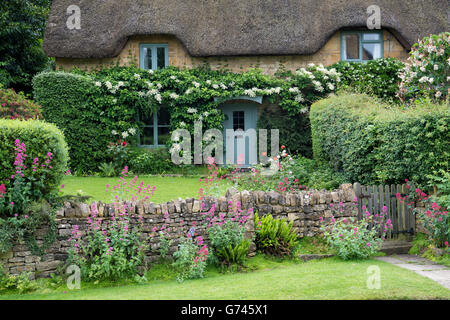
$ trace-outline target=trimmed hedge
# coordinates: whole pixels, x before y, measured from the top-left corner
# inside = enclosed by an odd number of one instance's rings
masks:
[[[0,174],[0,184],[9,185],[11,176],[15,173],[15,140],[18,139],[26,145],[26,157],[25,162],[26,168],[24,172],[26,179],[35,178],[38,182],[41,176],[45,173],[44,186],[34,186],[41,189],[45,194],[58,187],[64,174],[67,169],[68,155],[68,148],[62,132],[55,125],[36,120],[31,120],[25,121],[0,119],[0,163],[1,167]],[[48,152],[51,152],[53,157],[50,164],[52,168],[51,170],[43,169],[39,166],[36,172],[33,172],[33,160],[38,157],[40,165],[44,163],[46,156]]]
[[[69,148],[71,162],[70,166],[72,170],[80,170],[84,172],[96,171],[99,164],[107,161],[108,156],[106,150],[108,145],[112,140],[111,130],[121,126],[128,127],[135,122],[135,110],[127,110],[121,106],[114,105],[112,96],[109,100],[99,97],[98,89],[90,77],[72,73],[58,72],[45,72],[36,76],[33,80],[34,98],[42,107],[42,113],[45,120],[55,124],[64,132]]]
[[[450,150],[450,110],[447,104],[436,105],[429,102],[415,105],[407,108],[392,108],[367,95],[357,94],[343,94],[322,100],[312,105],[310,116],[312,132],[313,148],[314,157],[316,161],[331,168],[336,172],[341,172],[347,180],[364,184],[385,183],[400,183],[407,179],[424,184],[426,175],[440,169],[449,170]]]

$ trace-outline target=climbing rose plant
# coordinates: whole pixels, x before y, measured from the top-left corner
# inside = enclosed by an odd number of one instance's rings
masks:
[[[412,48],[408,62],[400,76],[401,81],[398,96],[403,100],[415,99],[419,97],[428,97],[435,101],[445,101],[449,95],[450,71],[450,32],[445,32],[438,35],[431,35],[420,40]]]

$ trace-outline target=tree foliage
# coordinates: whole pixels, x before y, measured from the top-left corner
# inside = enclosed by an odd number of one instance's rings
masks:
[[[45,68],[49,60],[42,48],[42,40],[49,11],[51,0],[9,0],[0,2],[0,83],[7,87],[11,87],[19,91],[31,92],[31,81],[33,76]]]

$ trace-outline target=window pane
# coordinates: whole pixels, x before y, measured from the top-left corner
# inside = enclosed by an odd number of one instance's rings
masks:
[[[169,127],[158,127],[158,144],[161,145],[166,145],[170,139],[171,137],[169,130]]]
[[[346,52],[345,53],[345,59],[359,59],[359,38],[358,34],[352,34],[350,35],[345,35],[344,39]]]
[[[363,44],[363,60],[372,60],[376,59],[381,58],[381,44],[377,43],[371,44],[373,43],[369,44]]]
[[[380,40],[380,34],[378,33],[364,33],[363,36],[363,40],[372,41]]]
[[[241,129],[241,130],[245,130],[245,115],[244,111],[234,111],[233,114],[233,130],[236,130],[234,131]]]
[[[150,70],[152,69],[152,49],[150,48],[144,48],[144,68]]]
[[[143,131],[140,136],[140,144],[143,145],[154,145],[154,131],[153,127],[145,127],[144,126]]]
[[[158,113],[158,125],[169,125],[170,123],[170,115],[167,109],[168,108],[161,108]]]
[[[159,47],[161,48],[157,48],[157,65],[158,69],[162,69],[166,67],[166,48],[162,47],[163,48]]]
[[[141,121],[146,125],[154,125],[154,115],[152,114],[141,114],[140,117],[140,121]]]

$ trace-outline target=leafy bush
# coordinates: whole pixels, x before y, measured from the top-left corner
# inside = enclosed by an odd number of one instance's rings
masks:
[[[27,121],[7,120],[0,119],[0,161],[1,165],[0,176],[0,184],[4,184],[5,188],[12,191],[19,187],[17,181],[20,180],[22,188],[26,186],[30,196],[29,200],[34,201],[44,197],[58,188],[60,182],[67,168],[68,156],[68,149],[62,132],[53,125],[40,121],[31,120]],[[20,192],[15,192],[16,196],[21,197]],[[6,196],[11,196],[14,194],[8,192]]]
[[[388,183],[402,183],[406,177],[418,183],[426,183],[426,175],[440,169],[449,171],[450,130],[450,114],[448,106],[444,104],[438,105],[427,102],[408,107],[394,109],[366,95],[354,94],[347,94],[328,98],[314,104],[310,113],[312,129],[314,158],[318,164],[323,164],[341,174],[343,178],[349,182],[359,182],[363,184]]]
[[[36,76],[33,81],[34,93],[34,98],[42,107],[42,112],[44,119],[55,124],[64,131],[67,142],[70,147],[70,165],[73,171],[96,172],[98,164],[109,161],[107,150],[109,143],[118,139],[113,135],[113,131],[124,132],[136,126],[134,111],[128,110],[113,102],[114,97],[110,96],[102,98],[101,89],[95,86],[94,81],[89,77],[70,73],[58,72],[45,72]]]
[[[255,214],[256,238],[256,248],[265,253],[274,256],[291,256],[297,240],[297,232],[296,228],[293,228],[293,221],[287,223],[286,219],[274,219],[272,215],[266,215],[260,218],[256,212]]]
[[[383,207],[381,212],[373,214],[367,211],[362,219],[358,220],[354,218],[350,218],[334,219],[342,208],[333,209],[335,216],[331,216],[331,224],[325,224],[325,220],[322,219],[323,224],[320,229],[324,234],[325,239],[336,255],[345,260],[358,259],[366,259],[376,254],[381,247],[383,241],[386,234],[387,230],[392,228],[392,224],[390,219],[386,219],[387,208]]]
[[[442,207],[446,208],[450,208],[450,172],[449,172],[442,169],[438,171],[426,176],[429,182],[427,187],[432,187],[434,192],[433,199]]]
[[[293,154],[300,154],[305,157],[312,158],[312,150],[311,131],[309,117],[306,116],[290,117],[287,111],[279,108],[264,108],[258,119],[258,129],[267,129],[268,131],[272,129],[279,129],[279,141],[281,145],[289,146],[289,152]],[[270,134],[268,134],[268,145],[270,145]],[[285,121],[288,116],[291,121]]]
[[[385,101],[390,101],[399,102],[397,95],[396,97],[399,88],[400,78],[400,73],[404,67],[404,63],[394,58],[385,58],[381,59],[371,60],[365,63],[355,62],[349,62],[341,61],[329,67],[335,68],[341,75],[341,81],[340,88],[351,88],[360,93],[364,93],[375,96]]]
[[[29,100],[21,93],[17,94],[14,90],[10,89],[0,89],[0,118],[15,119],[36,119],[41,118],[40,110],[40,106]]]
[[[173,169],[174,165],[171,160],[170,153],[164,148],[155,149],[139,148],[135,148],[129,152],[129,160],[130,170],[136,173],[141,174],[160,174],[171,171]]]
[[[403,71],[400,77],[402,80],[398,94],[404,100],[416,99],[425,97],[430,98],[435,101],[445,101],[449,95],[450,87],[450,32],[444,32],[438,35],[432,35],[419,40],[419,42],[413,45],[408,62]]]
[[[122,212],[113,220],[106,225],[102,225],[101,219],[97,218],[96,207],[91,208],[92,219],[88,218],[86,241],[80,238],[78,226],[74,226],[71,239],[71,247],[69,251],[68,264],[77,264],[81,269],[81,276],[87,281],[91,281],[107,279],[112,279],[131,278],[138,274],[138,268],[144,261],[146,245],[140,238],[140,226],[132,228],[131,224],[131,220],[125,208],[115,208]]]
[[[410,191],[410,195],[404,196],[398,193],[396,197],[411,207],[413,203],[412,199],[425,204],[425,210],[419,207],[413,208],[413,212],[417,215],[419,221],[427,231],[429,237],[436,247],[450,249],[450,217],[448,213],[448,208],[442,207],[436,202],[434,197],[431,197],[419,188],[412,190],[407,180],[407,187]]]
[[[188,279],[192,279],[203,278],[206,265],[206,261],[208,257],[208,249],[206,245],[205,246],[201,237],[194,239],[192,234],[188,234],[188,237],[182,237],[178,245],[178,250],[173,254],[175,261],[172,265],[175,269],[177,273],[177,279],[180,283]]]
[[[240,208],[240,203],[237,203],[235,212],[231,212],[232,218],[226,219],[226,214],[220,214],[218,222],[216,218],[212,218],[207,230],[211,247],[212,247],[214,255],[215,255],[220,263],[229,265],[234,264],[241,265],[246,257],[250,246],[250,240],[244,238],[245,232],[245,224],[248,216],[242,216],[242,211]],[[252,213],[250,209],[248,213]]]
[[[74,264],[80,266],[82,278],[88,281],[111,279],[131,278],[137,281],[144,281],[144,278],[139,277],[139,267],[145,267],[145,252],[149,246],[147,239],[142,237],[143,220],[142,216],[135,217],[134,212],[130,212],[127,203],[148,199],[154,190],[148,186],[144,186],[144,182],[137,184],[137,177],[127,181],[128,171],[125,166],[115,186],[106,185],[107,192],[111,186],[114,205],[114,215],[111,220],[105,221],[98,217],[98,210],[95,203],[91,204],[90,215],[87,219],[87,230],[80,230],[78,225],[73,226],[72,235],[70,239],[71,246],[68,252],[69,256],[66,262],[67,265]],[[81,237],[84,232],[85,236]]]
[[[31,280],[31,276],[32,276],[31,272],[24,273],[17,275],[5,274],[4,275],[0,265],[0,292],[7,290],[17,290],[20,294],[30,292],[35,290],[39,287],[36,282]]]
[[[27,1],[17,0],[10,0],[0,2],[0,23],[1,27],[0,32],[0,83],[4,83],[8,87],[13,87],[19,91],[31,92],[31,78],[46,67],[49,60],[42,48],[42,40],[45,31],[48,14],[51,4],[50,0]]]

